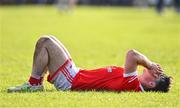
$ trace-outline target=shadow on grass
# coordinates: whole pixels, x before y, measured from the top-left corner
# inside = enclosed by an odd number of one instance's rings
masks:
[[[14,92],[8,92],[7,88],[5,91],[5,89],[0,91],[2,93],[6,93],[10,94],[15,93],[41,93],[52,92],[56,92],[58,90],[54,89],[50,89],[52,90],[48,89],[46,91],[46,89],[42,91],[28,91]]]
[[[42,91],[28,91],[14,92],[8,92],[7,88],[5,91],[5,89],[0,91],[2,93],[6,93],[10,94],[15,93],[46,93],[50,92],[48,93],[53,92],[59,92],[63,93],[61,92],[68,93],[66,92],[79,93],[113,93],[117,94],[122,93],[163,93],[164,95],[164,92],[154,92],[150,91],[146,92],[141,92],[127,91],[118,91],[120,92],[116,91],[112,91],[100,90],[87,90],[83,91],[69,90],[64,91],[60,90],[52,89],[46,89]]]

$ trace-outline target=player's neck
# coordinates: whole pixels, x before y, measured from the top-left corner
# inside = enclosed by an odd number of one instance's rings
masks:
[[[145,74],[142,74],[138,76],[138,79],[141,84],[145,90],[146,86],[145,80],[143,75]]]
[[[143,84],[143,74],[139,75],[138,74],[138,79],[141,84]]]

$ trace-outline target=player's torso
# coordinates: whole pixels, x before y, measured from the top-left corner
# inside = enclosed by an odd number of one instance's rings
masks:
[[[124,77],[124,68],[120,67],[113,66],[109,66],[109,67],[102,68],[91,70],[80,70],[76,77],[75,78],[73,82],[72,89],[73,90],[102,90],[119,91],[127,91],[136,90],[139,84],[139,82],[137,78],[137,76]]]

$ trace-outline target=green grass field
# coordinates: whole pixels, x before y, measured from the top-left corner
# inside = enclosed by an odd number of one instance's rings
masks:
[[[131,107],[136,108],[142,107],[151,108],[180,108],[180,15],[176,15],[172,10],[167,10],[164,15],[160,16],[155,13],[153,9],[123,8],[113,7],[77,7],[76,10],[67,13],[58,11],[56,7],[46,6],[18,6],[20,7],[13,6],[7,7],[9,6],[0,7],[0,107],[108,107],[106,108],[114,107],[127,108]],[[7,93],[6,89],[11,86],[22,84],[27,81],[31,71],[32,58],[35,42],[42,34],[51,34],[57,36],[65,45],[69,50],[77,66],[88,69],[112,65],[117,65],[122,66],[124,62],[124,58],[125,54],[128,49],[136,49],[145,54],[151,59],[162,64],[167,74],[173,76],[174,80],[172,90],[168,93],[144,93],[124,92],[120,93],[108,92],[72,92],[68,91],[64,92],[56,90],[52,85],[45,81],[45,92],[27,93]],[[138,71],[142,71],[141,67]]]

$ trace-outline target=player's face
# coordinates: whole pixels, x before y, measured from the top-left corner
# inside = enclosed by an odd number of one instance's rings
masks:
[[[155,83],[156,79],[151,73],[150,71],[152,70],[144,69],[143,75],[144,79],[143,77],[144,81],[143,82],[146,87],[151,88],[155,87]]]

